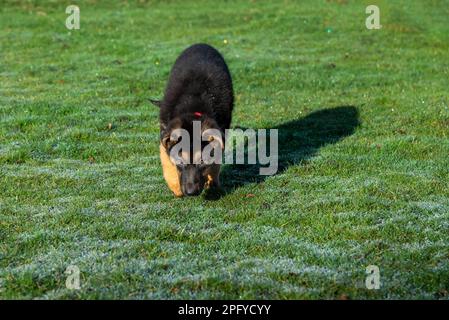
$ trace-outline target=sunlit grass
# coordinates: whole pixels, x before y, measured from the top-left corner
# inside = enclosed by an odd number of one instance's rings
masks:
[[[403,298],[449,298],[449,214],[449,109],[448,82],[449,76],[448,1],[380,1],[382,30],[365,29],[365,6],[372,3],[349,1],[169,1],[80,1],[81,29],[68,31],[65,26],[65,3],[50,1],[7,1],[0,7],[0,298]],[[226,166],[223,171],[224,197],[211,201],[203,197],[175,199],[165,185],[158,160],[158,111],[146,99],[161,97],[170,68],[179,53],[190,44],[204,41],[218,48],[227,60],[233,76],[236,98],[233,126],[251,128],[280,128],[281,168],[279,174],[262,180],[251,167]],[[365,267],[377,264],[381,275],[381,290],[365,289]],[[81,291],[70,291],[65,286],[67,266],[76,264],[81,272]]]

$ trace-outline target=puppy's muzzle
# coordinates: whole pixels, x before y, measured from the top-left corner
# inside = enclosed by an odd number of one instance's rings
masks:
[[[192,196],[199,195],[202,191],[204,187],[204,179],[202,179],[201,173],[197,166],[193,165],[186,165],[181,172],[181,186],[183,194],[187,196]]]
[[[201,189],[199,184],[189,183],[188,182],[185,186],[183,193],[188,196],[195,196],[200,194],[202,190]]]

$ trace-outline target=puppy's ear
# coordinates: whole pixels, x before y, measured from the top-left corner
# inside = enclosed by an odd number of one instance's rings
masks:
[[[177,140],[173,140],[170,132],[166,132],[161,135],[161,142],[165,149],[168,150],[179,141]]]
[[[168,150],[171,145],[170,144],[170,133],[168,132],[163,132],[165,133],[161,133],[161,143],[166,150]]]
[[[150,102],[154,105],[160,108],[161,108],[161,107],[163,104],[161,100],[159,100],[149,99]]]

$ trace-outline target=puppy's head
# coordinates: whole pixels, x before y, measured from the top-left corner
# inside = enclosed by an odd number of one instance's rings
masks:
[[[199,113],[189,115],[185,115],[172,119],[161,131],[161,142],[165,149],[172,163],[176,166],[182,193],[188,196],[192,196],[199,195],[203,190],[206,182],[207,174],[212,167],[219,161],[221,161],[221,155],[224,148],[224,136],[214,119]]]

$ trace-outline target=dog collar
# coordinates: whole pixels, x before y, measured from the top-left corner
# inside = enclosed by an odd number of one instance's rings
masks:
[[[198,118],[199,118],[204,114],[201,112],[194,112],[194,115]]]

